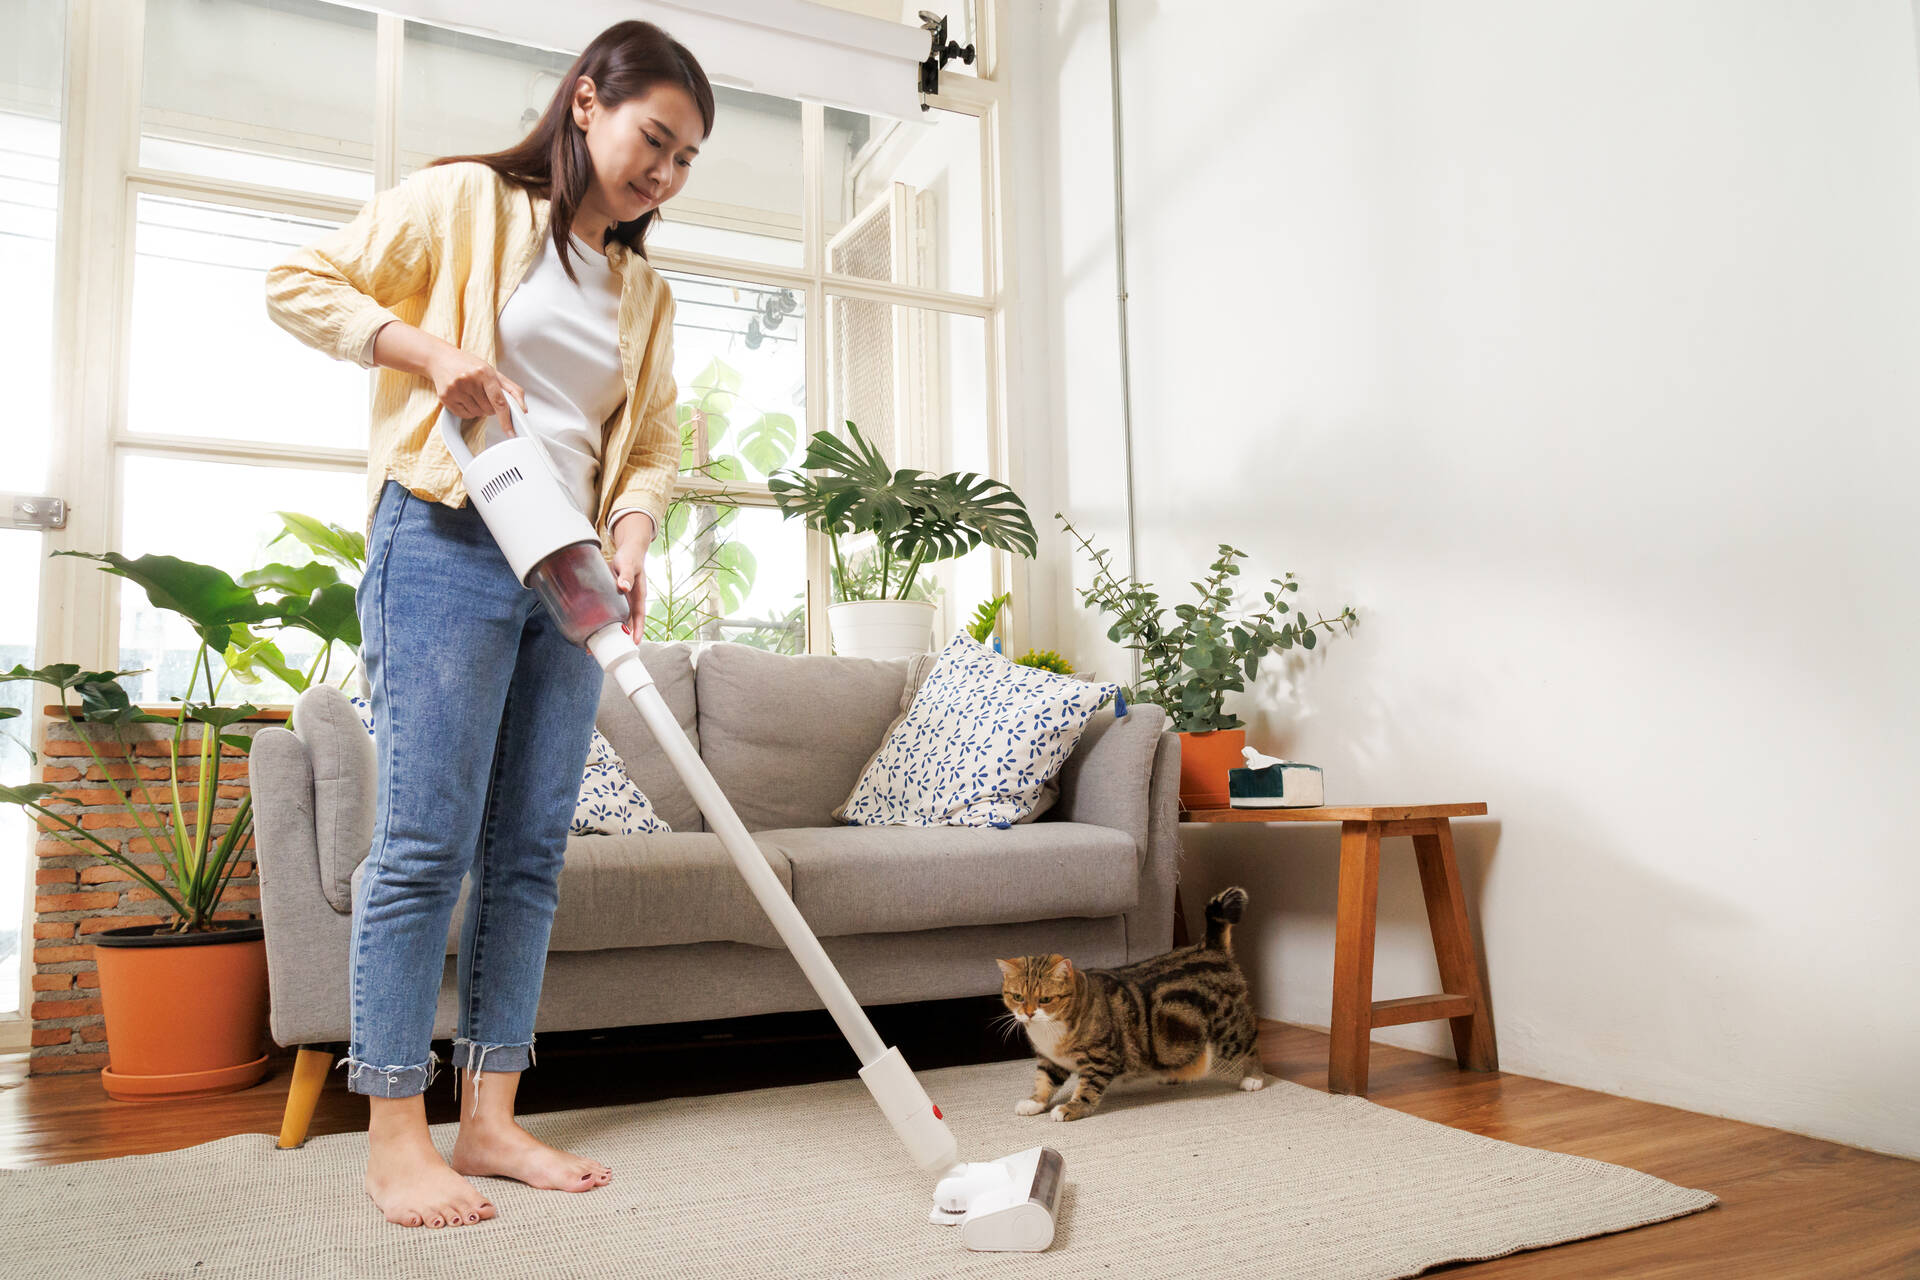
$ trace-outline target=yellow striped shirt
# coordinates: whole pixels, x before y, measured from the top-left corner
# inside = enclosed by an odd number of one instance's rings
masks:
[[[533,263],[548,232],[550,203],[477,162],[424,168],[367,203],[351,221],[270,269],[265,280],[270,318],[305,343],[333,357],[371,367],[372,338],[388,322],[403,321],[490,363],[498,361],[498,315]],[[673,297],[662,277],[638,254],[610,241],[606,259],[622,278],[617,338],[627,394],[603,427],[595,521],[609,555],[612,519],[629,510],[647,511],[659,531],[682,457],[672,353]],[[368,518],[388,477],[428,500],[460,507],[467,499],[458,469],[435,430],[441,406],[431,381],[395,369],[374,369],[369,454]],[[478,445],[481,427],[469,426],[469,442]]]

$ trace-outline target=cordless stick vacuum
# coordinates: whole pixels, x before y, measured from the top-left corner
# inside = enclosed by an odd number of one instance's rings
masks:
[[[641,661],[635,638],[624,631],[630,608],[600,551],[600,542],[587,518],[573,505],[541,442],[527,430],[520,411],[508,397],[516,434],[473,455],[462,435],[460,421],[444,408],[438,427],[463,476],[468,494],[518,579],[536,593],[569,640],[584,645],[633,703],[862,1064],[859,1075],[918,1166],[937,1177],[930,1223],[959,1226],[964,1245],[980,1251],[1043,1251],[1054,1238],[1056,1210],[1063,1185],[1063,1156],[1049,1147],[1036,1147],[989,1162],[960,1163],[956,1139],[900,1053],[882,1041],[675,719]]]

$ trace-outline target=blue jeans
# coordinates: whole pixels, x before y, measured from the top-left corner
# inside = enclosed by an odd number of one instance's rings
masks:
[[[521,587],[476,511],[422,500],[389,479],[377,505],[357,605],[374,717],[378,789],[375,832],[352,913],[350,1091],[386,1098],[424,1093],[439,1068],[430,1046],[450,924],[465,875],[474,881],[458,952],[458,1018],[451,1062],[458,1069],[520,1071],[532,1062],[533,1033],[566,839],[591,737],[603,675],[590,654],[565,639],[532,590]]]

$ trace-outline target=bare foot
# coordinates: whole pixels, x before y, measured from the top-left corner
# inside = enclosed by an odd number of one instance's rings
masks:
[[[473,1224],[495,1217],[495,1207],[470,1183],[453,1170],[438,1153],[423,1128],[417,1133],[406,1130],[371,1141],[365,1184],[367,1193],[389,1222],[408,1227],[426,1226],[435,1228]]]
[[[611,1170],[598,1162],[555,1149],[531,1136],[514,1121],[485,1120],[474,1115],[462,1120],[450,1163],[452,1169],[467,1176],[496,1176],[514,1179],[536,1188],[578,1192],[592,1190],[610,1183]]]

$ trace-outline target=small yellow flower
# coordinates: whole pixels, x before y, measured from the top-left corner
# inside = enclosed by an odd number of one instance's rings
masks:
[[[1013,661],[1020,664],[1061,674],[1071,675],[1073,671],[1072,665],[1054,650],[1031,649]]]

